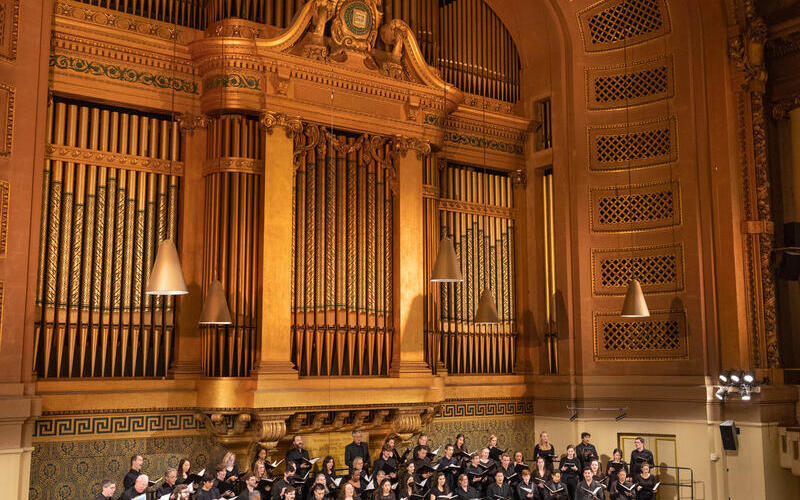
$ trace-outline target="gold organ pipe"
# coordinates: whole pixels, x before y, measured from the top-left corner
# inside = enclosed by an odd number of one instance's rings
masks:
[[[93,164],[48,160],[45,167],[43,211],[47,218],[42,227],[42,253],[40,257],[39,296],[40,317],[35,328],[39,335],[36,339],[35,367],[40,377],[157,375],[166,373],[151,356],[168,355],[168,346],[157,346],[150,320],[141,311],[141,293],[148,227],[152,227],[147,214],[146,183],[157,174],[135,173]],[[56,99],[48,115],[48,138],[53,144],[92,150],[153,157],[156,152],[158,121],[152,118],[131,119],[132,113],[109,112],[106,108]],[[121,330],[123,342],[116,344]]]

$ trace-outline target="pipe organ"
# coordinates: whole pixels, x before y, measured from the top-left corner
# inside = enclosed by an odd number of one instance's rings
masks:
[[[72,54],[66,44],[56,46],[54,98],[48,110],[48,154],[44,172],[34,365],[39,378],[169,377],[174,365],[206,377],[247,378],[283,361],[300,377],[389,376],[397,372],[408,337],[422,342],[419,364],[460,374],[513,373],[517,338],[514,243],[515,214],[509,170],[524,168],[522,146],[528,121],[514,115],[510,103],[518,99],[518,55],[505,29],[483,1],[368,0],[371,18],[404,19],[407,23],[389,23],[397,32],[359,53],[352,45],[318,51],[314,15],[327,16],[337,30],[351,29],[333,19],[338,5],[315,0],[316,14],[303,2],[291,0],[217,0],[201,4],[191,0],[59,0],[56,19],[66,27],[54,36],[70,41],[74,23],[102,20],[98,12],[117,22],[134,23],[133,15],[150,19],[146,32],[158,37],[153,65],[142,68],[147,50],[138,47],[137,60],[109,63],[110,52]],[[232,318],[232,325],[199,326],[187,300],[149,296],[143,292],[159,241],[174,238],[182,259],[193,259],[187,279],[191,293],[205,294],[211,281],[220,280]],[[466,279],[463,284],[437,286],[427,281],[441,236],[452,236]],[[491,289],[502,323],[477,327],[473,320],[480,293]],[[401,330],[412,306],[402,301],[421,301],[417,338]],[[282,283],[269,282],[279,267],[287,284],[279,309],[265,302]],[[245,31],[229,18],[287,28],[284,33]],[[67,99],[90,81],[98,86],[82,101]],[[276,234],[287,235],[278,252],[264,253]],[[280,203],[286,219],[272,225],[272,203]],[[463,91],[494,97],[464,104]],[[188,232],[182,227],[181,217],[203,218]],[[87,101],[93,97],[102,102],[126,101],[129,105],[111,107]],[[209,74],[222,75],[214,88],[202,84]],[[281,354],[270,353],[271,341],[281,336]],[[159,21],[178,31],[174,39],[166,37]],[[287,102],[298,108],[272,113]],[[407,219],[417,206],[423,219]],[[131,23],[125,30],[140,33],[143,28]],[[80,85],[61,90],[72,77]],[[191,32],[217,22],[207,33]],[[231,98],[210,99],[215,92]]]
[[[37,320],[35,328],[35,371],[39,377],[104,377],[165,376],[172,356],[174,298],[149,296],[143,292],[159,240],[177,237],[179,180],[181,172],[179,136],[176,123],[168,117],[56,98],[48,112],[48,157],[45,163],[37,293]]]
[[[390,155],[391,142],[385,136],[348,134],[311,124],[306,126],[304,135],[298,137],[295,147],[296,165],[294,204],[294,238],[293,319],[292,358],[301,375],[386,375],[392,360],[393,332],[392,304],[393,292],[393,194],[392,181],[395,174]]]
[[[248,376],[253,367],[257,344],[257,298],[259,290],[259,249],[262,243],[261,232],[261,217],[264,150],[261,130],[256,117],[231,114],[211,119],[208,126],[207,154],[204,172],[206,197],[205,216],[206,223],[204,249],[204,288],[213,280],[218,279],[226,292],[233,323],[231,327],[219,326],[205,328],[203,339],[203,373],[208,376]]]
[[[449,373],[511,373],[514,367],[515,345],[517,332],[515,307],[513,191],[509,174],[442,161],[438,167],[432,161],[425,164],[425,194],[426,275],[430,276],[439,238],[451,237],[464,274],[463,283],[429,284],[426,305],[426,352],[432,365],[440,360]],[[472,321],[483,289],[489,289],[492,293],[501,322],[490,326],[477,325]]]
[[[513,103],[519,100],[520,61],[515,43],[500,19],[483,0],[383,0],[383,20],[402,19],[410,26],[419,43],[425,60],[440,72],[444,80],[470,93]],[[78,0],[84,3],[201,30],[220,20],[238,18],[283,29],[289,26],[306,1],[301,0]]]

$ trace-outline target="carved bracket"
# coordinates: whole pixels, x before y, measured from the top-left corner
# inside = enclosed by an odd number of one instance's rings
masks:
[[[178,121],[181,130],[191,135],[195,129],[206,128],[210,122],[210,118],[204,114],[198,114],[186,113],[177,116],[176,120]]]

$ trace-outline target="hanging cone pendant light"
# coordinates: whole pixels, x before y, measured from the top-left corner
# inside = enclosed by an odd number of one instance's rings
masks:
[[[632,279],[628,284],[621,314],[622,317],[641,318],[650,316],[649,310],[641,288],[640,282],[636,279]]]
[[[176,248],[171,239],[165,239],[159,245],[155,261],[148,279],[146,293],[150,295],[182,295],[188,293]]]
[[[435,282],[462,282],[464,278],[459,263],[457,259],[452,240],[448,237],[444,237],[441,241],[431,276],[430,281]]]
[[[481,295],[474,320],[475,324],[493,324],[500,323],[500,319],[498,314],[492,294],[489,289],[484,289]]]
[[[219,280],[213,280],[210,285],[204,300],[203,307],[199,321],[199,325],[231,325],[232,321],[226,298],[221,284]]]

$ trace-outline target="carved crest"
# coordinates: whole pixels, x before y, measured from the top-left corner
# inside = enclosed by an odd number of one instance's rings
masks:
[[[345,0],[338,3],[331,27],[331,37],[334,44],[340,48],[366,53],[371,51],[374,45],[382,18],[382,13],[380,9],[378,0]]]

